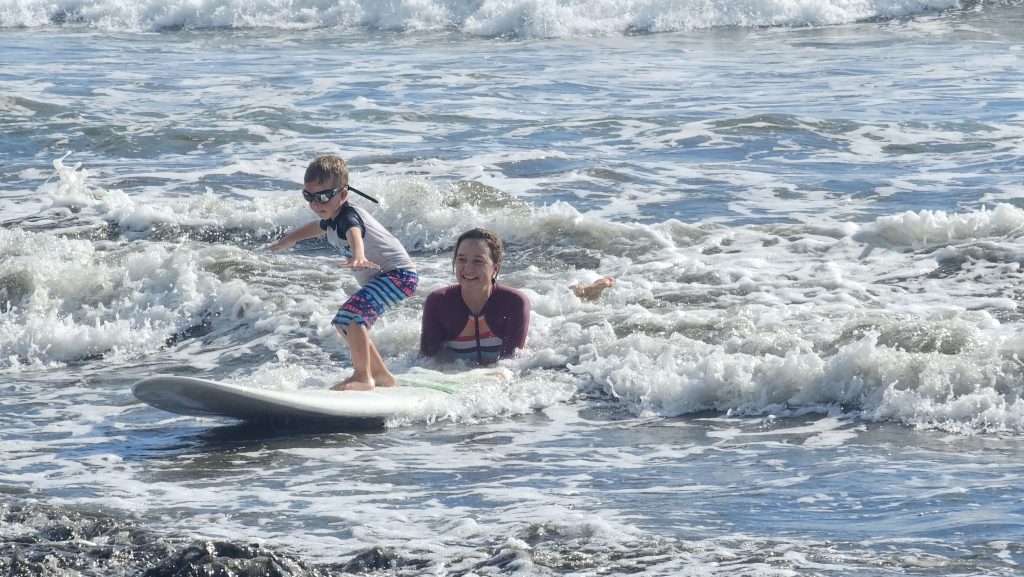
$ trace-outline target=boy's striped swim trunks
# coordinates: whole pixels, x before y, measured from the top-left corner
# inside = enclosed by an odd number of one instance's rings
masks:
[[[339,308],[332,322],[345,334],[353,321],[370,329],[384,311],[413,295],[418,285],[418,275],[414,270],[395,269],[379,275],[364,285]]]

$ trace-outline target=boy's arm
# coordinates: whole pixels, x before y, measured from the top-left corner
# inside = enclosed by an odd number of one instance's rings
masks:
[[[324,232],[320,227],[320,221],[316,220],[308,223],[291,232],[275,243],[266,248],[274,252],[291,249],[297,242],[311,238],[315,238],[324,234]]]
[[[346,237],[352,252],[352,256],[343,266],[355,269],[380,269],[379,265],[366,259],[365,255],[361,229],[357,226],[353,226],[346,231]]]

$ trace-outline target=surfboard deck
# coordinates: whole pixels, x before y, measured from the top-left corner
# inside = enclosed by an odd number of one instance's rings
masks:
[[[492,369],[476,369],[456,374],[448,374],[422,369],[395,376],[399,384],[395,387],[379,387],[370,391],[332,391],[328,389],[308,389],[286,390],[266,389],[193,377],[159,375],[142,379],[132,385],[132,392],[137,399],[153,407],[181,415],[227,418],[248,421],[303,424],[313,420],[361,428],[381,426],[390,418],[420,414],[442,405],[446,399],[460,388],[484,381],[509,382],[512,374],[505,368]]]

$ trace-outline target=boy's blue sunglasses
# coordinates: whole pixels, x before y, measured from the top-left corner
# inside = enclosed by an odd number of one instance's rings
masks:
[[[315,193],[312,193],[304,189],[302,191],[303,198],[308,202],[315,202],[319,204],[323,204],[327,202],[346,187],[342,186],[337,188],[329,189]],[[352,191],[375,203],[379,203],[378,200],[350,186],[347,187]]]

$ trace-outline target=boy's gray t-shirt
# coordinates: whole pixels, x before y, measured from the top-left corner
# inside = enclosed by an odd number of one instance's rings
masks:
[[[320,228],[326,231],[328,242],[339,249],[343,255],[350,258],[352,254],[346,235],[346,231],[357,226],[362,232],[365,259],[380,265],[380,270],[371,269],[352,270],[360,286],[364,285],[378,275],[398,269],[414,270],[415,266],[401,242],[382,225],[369,213],[346,202],[334,219],[320,220]]]

